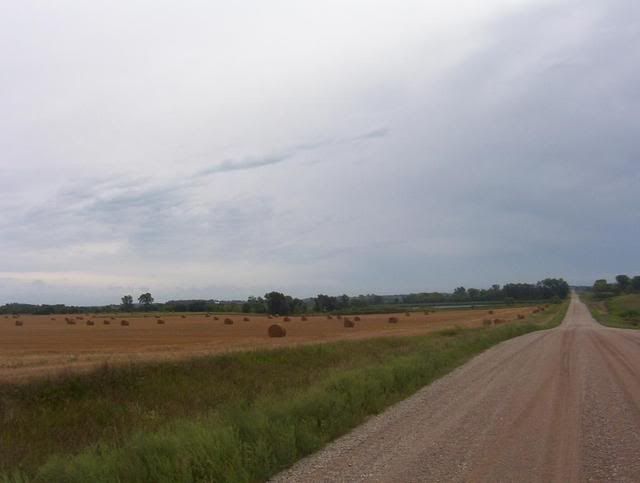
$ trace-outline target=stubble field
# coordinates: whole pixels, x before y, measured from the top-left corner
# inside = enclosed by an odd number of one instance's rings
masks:
[[[98,315],[4,316],[0,318],[0,382],[20,382],[62,373],[88,370],[104,364],[119,364],[139,361],[176,360],[193,356],[241,350],[273,348],[296,345],[343,340],[350,340],[380,337],[418,335],[451,327],[479,327],[488,319],[499,319],[505,323],[518,321],[518,314],[529,316],[536,307],[494,309],[492,315],[485,309],[448,310],[428,313],[419,312],[369,315],[347,316],[356,323],[354,328],[344,328],[344,321],[336,316],[307,316],[305,321],[299,316],[292,316],[288,322],[282,317],[269,318],[265,315],[183,314],[142,315],[102,314]],[[286,328],[287,334],[284,338],[269,338],[267,328],[275,322]],[[390,317],[397,317],[398,323],[393,324],[388,322]],[[226,318],[233,319],[233,324],[224,324]],[[67,323],[66,317],[76,322],[72,325]],[[128,326],[121,325],[122,320],[128,321]],[[158,324],[159,317],[165,324]]]

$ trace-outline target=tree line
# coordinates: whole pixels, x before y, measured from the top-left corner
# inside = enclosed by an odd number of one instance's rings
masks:
[[[276,291],[271,291],[260,297],[251,296],[245,301],[183,300],[173,300],[163,303],[156,303],[151,293],[147,292],[139,295],[135,305],[133,296],[129,294],[122,296],[119,305],[79,307],[60,304],[54,305],[8,304],[0,307],[0,313],[58,314],[88,312],[101,313],[119,310],[126,312],[143,311],[184,312],[237,312],[288,315],[321,312],[352,311],[370,309],[391,310],[394,305],[420,305],[477,302],[503,302],[507,303],[529,300],[560,300],[566,298],[569,293],[569,285],[563,279],[548,278],[534,284],[524,283],[508,283],[503,286],[493,285],[487,289],[457,287],[452,293],[428,292],[399,295],[383,295],[371,294],[352,296],[345,294],[334,296],[322,294],[306,299],[301,299]],[[637,286],[640,277],[628,278],[628,284],[620,282],[615,286]]]
[[[615,283],[610,283],[605,279],[599,279],[594,282],[592,289],[593,293],[601,298],[629,293],[640,293],[640,275],[631,277],[623,274],[615,277]]]

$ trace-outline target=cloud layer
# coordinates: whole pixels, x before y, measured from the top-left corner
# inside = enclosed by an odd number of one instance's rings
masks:
[[[106,7],[69,3],[46,7],[32,1],[13,6],[0,22],[2,73],[0,77],[0,147],[0,301],[109,303],[130,292],[151,291],[158,300],[183,297],[232,298],[278,289],[297,295],[437,290],[563,275],[576,284],[619,273],[639,273],[640,185],[639,101],[640,13],[632,1],[540,2],[514,1],[467,2],[465,12],[432,2],[407,2],[401,9],[389,2],[328,2],[321,11],[301,9],[296,2],[240,2],[224,7],[201,2],[139,2]]]

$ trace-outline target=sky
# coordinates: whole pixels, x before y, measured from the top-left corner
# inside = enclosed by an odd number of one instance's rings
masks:
[[[0,8],[0,302],[91,304],[118,303],[122,295],[150,291],[158,301],[184,298],[241,299],[276,289],[294,295],[423,292],[562,277],[575,284],[591,284],[596,278],[640,274],[640,4],[631,0],[462,0],[455,2],[417,0],[235,1],[174,0],[80,1],[7,0]]]

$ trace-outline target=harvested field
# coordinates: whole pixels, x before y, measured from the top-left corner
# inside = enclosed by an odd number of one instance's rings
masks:
[[[268,328],[274,321],[265,315],[252,315],[250,324],[215,324],[204,314],[167,314],[162,317],[168,323],[160,327],[156,318],[130,315],[120,323],[88,325],[60,317],[53,321],[49,316],[21,316],[22,326],[16,327],[14,319],[0,319],[0,382],[17,382],[63,372],[88,370],[105,363],[114,364],[165,359],[174,360],[193,356],[237,350],[268,348],[351,339],[361,339],[377,337],[419,335],[456,326],[467,327],[481,327],[487,311],[466,309],[434,312],[427,316],[420,312],[413,312],[409,318],[401,314],[361,315],[356,326],[345,332],[342,317],[329,318],[325,315],[306,316],[306,321],[292,319],[286,324],[287,336],[283,338],[268,338]],[[525,308],[495,309],[495,315],[507,323],[517,321],[518,314],[530,315],[535,307]],[[399,321],[395,324],[388,324],[390,315]]]

